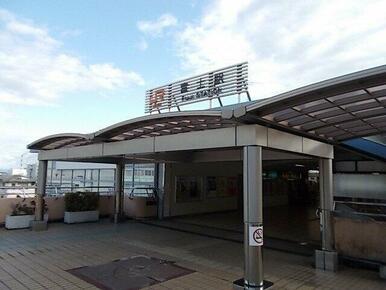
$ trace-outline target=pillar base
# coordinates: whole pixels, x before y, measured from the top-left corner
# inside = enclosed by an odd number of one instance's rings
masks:
[[[386,265],[380,265],[379,270],[379,275],[381,279],[386,279]]]
[[[272,282],[265,280],[263,282],[263,287],[253,286],[251,286],[245,285],[245,280],[242,278],[233,282],[233,290],[239,290],[243,289],[254,290],[259,290],[266,289],[272,286],[273,284]]]
[[[328,271],[332,271],[334,272],[338,270],[338,255],[336,251],[319,250],[315,250],[315,268]]]
[[[48,227],[47,221],[43,220],[44,221],[31,221],[30,226],[31,226],[31,230],[36,231],[45,231],[49,228]]]
[[[125,221],[126,220],[126,216],[123,214],[119,213],[115,213],[113,217],[114,224],[115,223],[121,223]]]

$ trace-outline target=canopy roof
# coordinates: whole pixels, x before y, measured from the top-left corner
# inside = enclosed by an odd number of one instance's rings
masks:
[[[228,127],[234,125],[235,121],[222,117],[222,111],[212,110],[214,111],[200,111],[178,112],[173,112],[161,114],[149,115],[124,121],[110,126],[90,134],[76,134],[72,133],[47,136],[32,143],[27,146],[28,149],[43,150],[48,150],[66,147],[73,147],[95,143],[120,141],[141,138],[153,137],[194,131]]]
[[[315,139],[330,143],[336,143],[355,138],[376,135],[386,132],[386,65],[335,78],[317,83],[266,99],[204,111],[190,111],[174,112],[144,116],[115,124],[91,134],[79,134],[73,133],[52,135],[38,140],[28,145],[28,149],[48,150],[66,147],[74,147],[93,143],[110,142],[141,138],[155,137],[193,131],[204,130],[234,126],[238,124],[261,124]]]

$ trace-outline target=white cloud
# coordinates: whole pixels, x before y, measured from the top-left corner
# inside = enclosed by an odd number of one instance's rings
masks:
[[[0,130],[1,134],[0,139],[0,169],[12,168],[16,168],[20,166],[20,156],[27,151],[25,145],[31,140],[36,139],[36,136],[39,136],[39,128],[34,128],[22,121],[19,116],[11,112],[4,109],[0,108]]]
[[[135,72],[123,70],[109,63],[85,64],[77,57],[64,52],[59,41],[52,37],[48,30],[27,20],[21,19],[7,11],[0,9],[0,102],[24,105],[45,105],[53,104],[62,94],[77,91],[111,91],[133,85],[140,85],[144,84],[142,77]]]
[[[146,34],[148,34],[154,36],[158,36],[162,35],[163,31],[167,28],[177,25],[178,21],[177,18],[170,14],[167,13],[162,15],[156,20],[152,21],[141,21],[137,22],[137,26],[139,30]]]
[[[188,23],[184,29],[176,34],[177,50],[185,71],[197,73],[235,63],[248,60],[252,95],[255,98],[268,97],[278,93],[317,81],[369,67],[386,64],[386,19],[383,14],[386,9],[386,1],[373,0],[364,2],[347,0],[337,1],[253,1],[247,0],[231,1],[223,0],[214,2],[205,9],[204,13],[197,23]]]
[[[82,35],[83,32],[79,29],[66,29],[68,30],[64,30],[60,32],[60,35],[65,38],[70,38],[77,37],[81,35]]]
[[[143,38],[137,43],[136,47],[141,51],[143,51],[147,50],[148,46],[148,45],[147,41]]]

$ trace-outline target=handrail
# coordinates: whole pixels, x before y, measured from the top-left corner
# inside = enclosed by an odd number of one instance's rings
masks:
[[[368,202],[364,202],[348,201],[339,201],[335,200],[334,202],[336,203],[349,204],[368,205],[381,206],[386,206],[386,203],[382,203]]]

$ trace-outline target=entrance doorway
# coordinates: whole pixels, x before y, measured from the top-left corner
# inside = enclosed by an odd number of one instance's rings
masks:
[[[150,221],[155,223],[180,230],[242,242],[243,238],[243,188],[242,161],[215,162],[182,164],[173,164],[170,169],[167,187],[170,195],[168,200],[169,216],[162,221]],[[290,251],[313,254],[313,249],[320,246],[320,232],[319,219],[316,215],[316,211],[319,206],[318,161],[311,159],[289,159],[285,160],[263,160],[263,194],[265,245]],[[227,181],[232,182],[232,190],[230,194],[227,189]],[[306,252],[298,248],[306,248]]]

